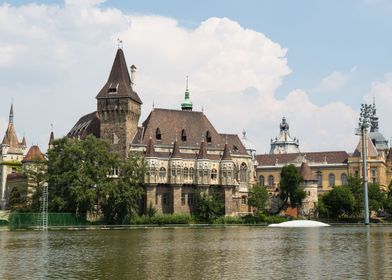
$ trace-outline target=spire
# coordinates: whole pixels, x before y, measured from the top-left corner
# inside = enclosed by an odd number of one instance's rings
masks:
[[[186,78],[186,86],[184,102],[181,105],[182,110],[185,111],[192,111],[193,107],[193,105],[190,99],[190,97],[188,85],[189,81],[188,76]]]
[[[122,97],[126,97],[130,98],[137,103],[142,104],[142,103],[139,97],[132,87],[132,83],[127,66],[123,50],[119,47],[116,54],[112,67],[108,80],[96,97],[98,99],[105,98]]]
[[[51,131],[48,145],[50,150],[52,147],[53,149],[54,139],[53,124],[51,124]]]
[[[24,147],[28,146],[27,145],[25,136],[24,135],[21,143],[21,145]]]
[[[223,154],[221,160],[232,160],[232,159],[229,148],[228,147],[227,140],[224,147],[224,149]]]
[[[153,141],[152,143],[152,138],[150,135],[148,142],[145,154],[145,157],[155,157],[156,155],[154,148]]]
[[[172,158],[181,158],[180,152],[179,149],[177,142],[177,139],[176,139],[173,146],[173,151],[171,157]]]
[[[13,101],[11,104],[9,116],[9,123],[12,124],[13,122],[14,115],[13,106]]]
[[[16,149],[19,148],[20,143],[19,143],[14,126],[13,122],[14,114],[13,107],[13,103],[12,101],[11,105],[9,117],[9,121],[8,126],[3,139],[2,144],[4,145],[8,145],[9,147],[16,148]]]
[[[207,153],[205,145],[204,138],[200,144],[199,152],[197,158],[198,159],[206,159],[207,157]]]

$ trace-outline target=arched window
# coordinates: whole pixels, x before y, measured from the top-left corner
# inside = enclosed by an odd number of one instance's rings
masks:
[[[186,133],[184,129],[183,129],[181,133],[181,139],[182,141],[186,141],[187,139]]]
[[[194,175],[194,168],[191,167],[189,170],[189,175],[190,179],[193,179]]]
[[[188,169],[186,166],[183,170],[183,175],[184,179],[188,179],[189,173],[188,174]]]
[[[156,138],[157,140],[161,140],[162,138],[161,132],[159,128],[157,128],[156,131]]]
[[[332,172],[331,175],[330,173],[328,178],[329,182],[329,186],[331,187],[334,187],[335,185],[335,176]]]
[[[273,187],[274,185],[274,176],[273,175],[269,175],[268,180],[268,186]]]
[[[165,178],[166,176],[166,169],[163,167],[161,167],[159,171],[159,177],[161,178]]]
[[[263,175],[261,175],[260,177],[259,175],[259,180],[260,186],[264,186],[265,184],[265,179]]]
[[[240,182],[247,182],[247,167],[245,163],[242,163],[240,167]]]
[[[347,185],[348,183],[348,181],[347,174],[343,173],[342,175],[341,173],[341,184],[343,185]]]
[[[206,141],[207,143],[211,143],[212,141],[211,133],[208,131],[206,133]]]
[[[318,187],[322,187],[323,177],[322,173],[321,171],[317,171],[316,173],[318,184],[317,182],[318,186]]]
[[[211,172],[211,179],[213,180],[217,179],[217,170],[216,169],[212,169]]]

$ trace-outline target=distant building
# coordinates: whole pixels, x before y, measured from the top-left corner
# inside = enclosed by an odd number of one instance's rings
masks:
[[[345,151],[329,151],[307,152],[300,152],[298,139],[292,138],[289,134],[289,127],[287,121],[283,118],[280,128],[280,136],[271,141],[271,149],[270,154],[260,154],[255,156],[257,163],[256,170],[257,178],[261,185],[266,186],[268,191],[272,194],[279,190],[280,174],[282,167],[289,164],[293,164],[299,168],[305,161],[317,180],[318,194],[321,194],[332,189],[333,187],[346,184],[350,176],[362,176],[362,162],[361,158],[362,144],[360,140],[357,147],[352,154]],[[373,111],[371,119],[371,128],[367,135],[367,150],[368,174],[369,182],[378,184],[385,189],[391,181],[392,177],[392,150],[384,136],[379,132],[378,121],[376,114],[376,107],[373,102]]]
[[[19,142],[14,124],[14,115],[13,104],[11,104],[8,126],[0,146],[0,151],[1,155],[0,162],[0,187],[1,209],[5,209],[7,204],[7,178],[10,174],[14,174],[18,173],[21,169],[23,159],[27,148],[26,145],[26,141],[25,137]]]
[[[289,131],[289,125],[284,116],[280,125],[280,133],[278,137],[275,137],[275,139],[271,139],[271,145],[270,154],[279,154],[296,153],[300,153],[299,146],[299,141],[298,139],[294,137],[294,138],[291,137]]]
[[[142,101],[134,89],[136,66],[131,66],[131,77],[128,71],[123,50],[118,48],[108,80],[97,96],[97,111],[84,116],[75,124],[68,134],[69,137],[85,138],[89,133],[111,142],[111,149],[125,159],[130,152],[142,152],[148,165],[145,181],[146,185],[146,193],[144,203],[144,210],[151,205],[161,213],[188,213],[194,211],[196,195],[198,191],[208,192],[219,191],[225,199],[225,215],[237,215],[250,212],[247,202],[249,188],[254,182],[254,169],[252,153],[249,154],[238,136],[234,134],[222,134],[217,131],[203,112],[194,111],[187,82],[184,100],[181,105],[181,110],[154,108],[144,122],[139,126]]]

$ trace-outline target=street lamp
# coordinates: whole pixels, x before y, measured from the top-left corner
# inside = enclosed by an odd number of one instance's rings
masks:
[[[361,104],[361,110],[359,120],[359,128],[362,141],[362,158],[363,180],[364,201],[364,205],[365,225],[369,225],[369,207],[368,202],[367,171],[367,160],[366,162],[367,155],[366,146],[367,142],[366,138],[367,130],[370,126],[372,111],[372,105],[366,104]]]

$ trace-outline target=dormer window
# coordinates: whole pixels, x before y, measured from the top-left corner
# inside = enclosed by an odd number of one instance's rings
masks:
[[[207,143],[211,143],[212,141],[211,133],[208,131],[206,133],[206,141]]]
[[[187,139],[186,133],[184,129],[183,129],[181,133],[181,139],[182,141],[186,141]]]
[[[156,138],[157,140],[161,140],[162,138],[161,132],[159,128],[157,128],[156,131]]]
[[[116,84],[111,83],[109,86],[108,91],[109,94],[116,94],[118,92],[118,88],[119,84],[118,83]]]

